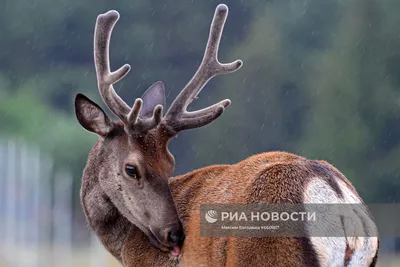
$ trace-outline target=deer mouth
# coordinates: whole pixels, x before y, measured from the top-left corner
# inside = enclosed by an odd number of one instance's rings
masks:
[[[179,256],[181,252],[181,248],[178,246],[172,246],[174,247],[170,248],[170,252],[172,256],[177,257]]]
[[[181,251],[181,250],[180,246],[174,246],[166,245],[157,235],[153,233],[151,229],[150,230],[148,235],[150,243],[155,247],[161,250],[166,252],[170,252],[173,257],[177,257],[180,255]]]

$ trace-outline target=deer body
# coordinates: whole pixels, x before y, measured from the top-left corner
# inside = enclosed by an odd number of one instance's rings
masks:
[[[351,183],[336,169],[326,162],[309,160],[289,153],[273,152],[256,155],[236,164],[210,166],[171,179],[175,162],[168,148],[169,141],[181,131],[201,127],[215,121],[230,104],[230,100],[224,100],[203,109],[190,112],[186,109],[212,77],[237,71],[243,65],[240,60],[225,64],[219,62],[217,56],[223,28],[228,12],[227,6],[219,5],[216,9],[210,30],[209,38],[202,62],[193,77],[177,97],[163,116],[163,109],[166,105],[164,85],[160,82],[153,84],[131,107],[118,96],[112,86],[129,72],[131,66],[125,65],[113,73],[110,69],[109,46],[112,31],[120,15],[114,10],[98,16],[95,29],[94,55],[99,92],[105,104],[120,120],[112,122],[99,106],[85,96],[78,93],[75,100],[75,110],[78,121],[87,130],[100,136],[98,141],[91,151],[82,177],[81,202],[88,222],[108,251],[126,267],[141,266],[331,266],[375,266],[378,247],[378,237],[352,238],[348,237],[328,238],[318,237],[296,238],[277,237],[273,238],[206,238],[200,236],[200,204],[237,204],[260,203],[278,204],[305,203],[363,203]],[[375,226],[371,217],[356,218],[363,225]]]
[[[324,161],[314,161],[292,154],[281,152],[268,152],[253,156],[234,165],[217,165],[204,168],[170,179],[171,192],[186,232],[186,236],[181,256],[177,258],[152,246],[147,237],[141,230],[129,222],[105,196],[83,206],[97,207],[96,211],[86,211],[89,218],[94,217],[90,213],[97,212],[98,222],[89,221],[106,248],[126,267],[141,266],[248,266],[335,266],[374,266],[377,258],[378,238],[373,236],[360,243],[356,241],[346,245],[346,238],[330,238],[331,244],[322,238],[291,238],[287,237],[243,238],[226,237],[222,238],[209,238],[200,236],[200,205],[216,203],[220,204],[277,203],[334,203],[332,197],[336,199],[336,203],[363,203],[351,184],[336,168]],[[83,188],[82,193],[83,204],[88,198]],[[314,186],[323,184],[316,191]],[[373,224],[372,218],[365,224]],[[95,196],[99,194],[92,189]],[[353,252],[346,257],[349,250]],[[357,253],[364,257],[356,257]]]
[[[346,237],[329,238],[331,242],[326,242],[323,237],[305,238],[273,237],[255,238],[236,238],[232,237],[218,238],[200,237],[200,204],[241,204],[258,203],[281,204],[314,203],[362,203],[362,201],[349,181],[335,168],[326,162],[310,160],[296,155],[282,152],[268,152],[253,156],[243,161],[233,165],[220,165],[203,168],[169,180],[172,194],[187,234],[182,252],[180,266],[374,266],[377,257],[378,237],[361,238],[346,245]],[[365,223],[375,225],[370,217]],[[350,254],[346,260],[346,253]],[[316,191],[315,185],[319,186]]]

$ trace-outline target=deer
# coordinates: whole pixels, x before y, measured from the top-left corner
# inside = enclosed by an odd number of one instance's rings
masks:
[[[75,99],[75,114],[82,127],[99,137],[90,153],[83,172],[80,196],[83,209],[88,223],[108,251],[124,266],[333,266],[376,266],[380,238],[376,236],[355,237],[226,237],[214,238],[200,236],[200,205],[205,204],[238,204],[261,203],[277,204],[294,203],[364,203],[354,187],[340,171],[326,161],[308,159],[301,156],[285,152],[267,152],[251,156],[240,163],[208,166],[173,178],[175,160],[168,148],[168,143],[182,131],[202,127],[212,123],[219,118],[231,102],[227,99],[197,111],[187,111],[188,107],[206,85],[209,80],[216,76],[236,72],[244,63],[240,60],[223,64],[218,61],[218,51],[222,33],[228,13],[228,7],[221,3],[215,10],[202,62],[192,78],[175,99],[163,116],[163,110],[166,106],[165,86],[161,81],[150,86],[141,97],[135,100],[132,108],[122,100],[112,86],[126,76],[130,69],[128,63],[112,73],[110,69],[109,48],[112,31],[119,18],[119,12],[112,10],[98,16],[94,36],[94,58],[98,87],[102,100],[119,120],[113,121],[108,117],[101,107],[82,94],[78,94]],[[372,216],[358,218],[363,225],[375,226]]]

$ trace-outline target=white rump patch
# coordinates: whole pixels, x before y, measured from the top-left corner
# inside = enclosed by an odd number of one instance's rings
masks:
[[[376,232],[376,227],[374,223],[369,217],[365,210],[362,215],[357,213],[342,215],[334,211],[323,218],[318,218],[318,224],[322,225],[331,225],[336,228],[343,230],[343,237],[310,237],[311,242],[318,256],[321,266],[343,266],[345,261],[346,249],[347,245],[353,252],[347,266],[352,267],[369,266],[373,259],[377,250],[378,242],[377,237],[351,237],[356,235],[351,233],[351,229],[358,229],[369,228],[369,232]],[[319,177],[314,177],[308,184],[304,192],[304,204],[353,204],[362,203],[361,199],[349,188],[345,182],[338,178],[336,180],[343,195],[343,198],[339,197],[331,186],[323,179]],[[344,218],[344,228],[342,218]]]

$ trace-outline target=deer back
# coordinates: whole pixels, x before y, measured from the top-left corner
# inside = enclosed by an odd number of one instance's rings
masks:
[[[363,203],[351,183],[335,168],[327,162],[310,160],[293,154],[278,152],[270,152],[253,156],[237,164],[206,167],[172,179],[169,181],[173,197],[187,234],[184,246],[182,251],[181,266],[244,266],[372,266],[376,261],[378,246],[378,237],[360,238],[335,237],[331,238],[317,237],[298,238],[290,237],[266,237],[260,238],[252,237],[244,238],[226,237],[220,238],[200,237],[200,204],[238,204],[261,203],[277,204],[336,203]],[[353,215],[365,225],[376,226],[370,217],[366,218]]]

